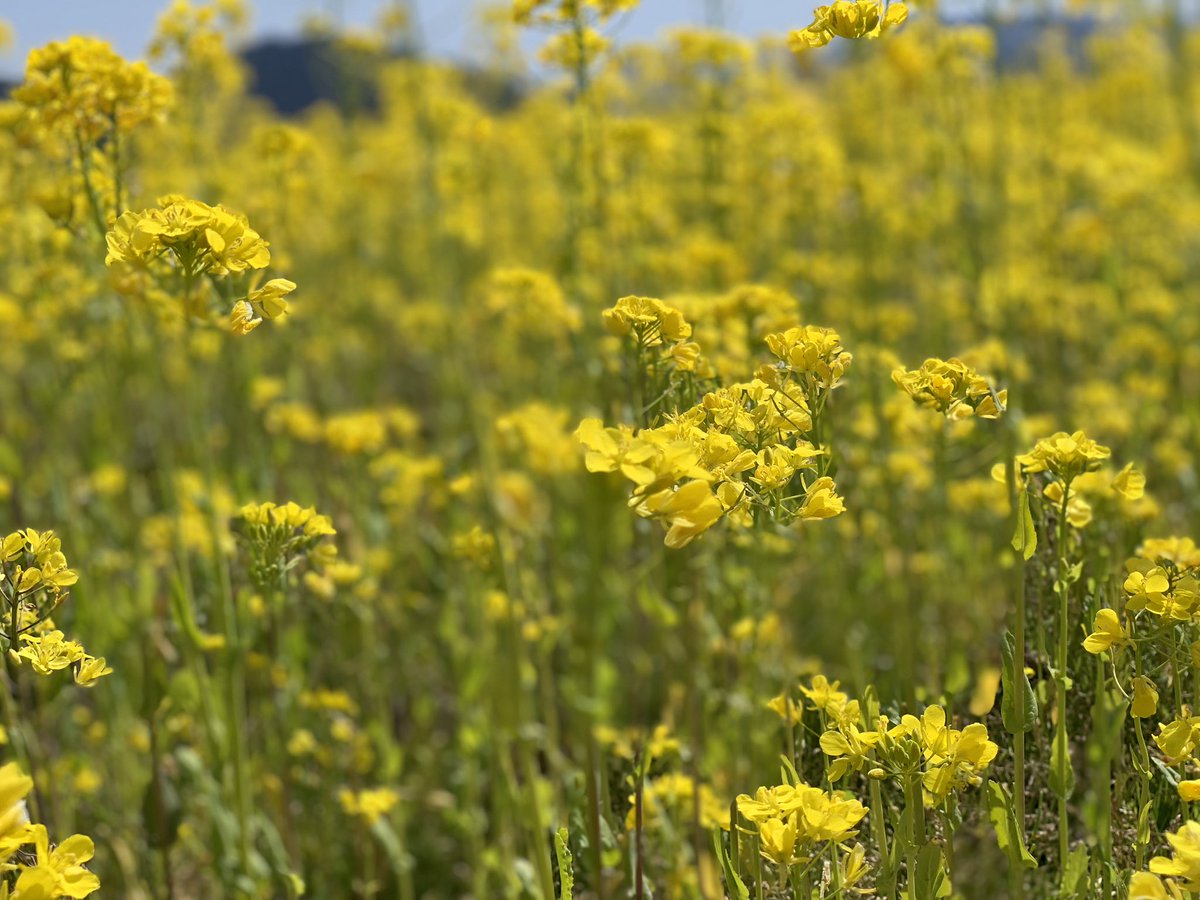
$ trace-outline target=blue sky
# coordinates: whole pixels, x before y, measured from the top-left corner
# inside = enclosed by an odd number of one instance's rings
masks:
[[[0,53],[0,75],[11,77],[20,73],[26,54],[33,47],[76,33],[101,37],[111,41],[124,56],[140,58],[159,13],[170,0],[0,0],[0,19],[6,20],[16,31],[16,45]],[[807,22],[814,4],[808,0],[643,0],[641,7],[626,17],[617,35],[619,40],[644,40],[654,38],[669,26],[686,23],[704,23],[708,6],[720,7],[727,28],[751,36],[769,32],[777,33]],[[253,31],[256,36],[295,34],[300,20],[308,14],[338,10],[349,25],[367,25],[381,4],[378,0],[251,0],[254,11]],[[479,0],[417,0],[425,39],[438,54],[461,57],[468,51],[474,18],[471,14]]]

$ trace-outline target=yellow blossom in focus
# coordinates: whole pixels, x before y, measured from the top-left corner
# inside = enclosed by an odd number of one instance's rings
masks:
[[[1097,613],[1094,620],[1093,631],[1084,641],[1083,646],[1089,653],[1098,654],[1110,650],[1119,649],[1130,642],[1130,635],[1124,628],[1118,615],[1114,610],[1107,608],[1102,608]]]

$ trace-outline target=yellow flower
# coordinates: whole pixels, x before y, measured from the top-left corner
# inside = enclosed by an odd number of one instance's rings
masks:
[[[1154,736],[1154,740],[1159,749],[1172,761],[1182,760],[1189,756],[1200,741],[1200,716],[1190,716],[1186,714],[1168,724],[1160,724],[1160,733]]]
[[[168,80],[150,71],[144,62],[130,63],[120,57],[106,42],[92,38],[74,36],[65,41],[51,43],[30,53],[24,83],[13,91],[12,98],[24,106],[41,126],[50,132],[92,143],[98,142],[112,131],[129,132],[147,122],[162,120],[173,99],[172,85]]]
[[[773,818],[787,817],[803,805],[803,800],[798,790],[789,784],[772,787],[759,787],[753,797],[745,794],[737,796],[737,805],[739,813],[751,822],[761,823]]]
[[[576,437],[586,449],[585,466],[589,472],[618,472],[638,484],[650,483],[655,477],[654,470],[645,464],[654,457],[656,451],[653,446],[643,441],[635,441],[632,432],[626,429],[605,428],[600,419],[590,418],[583,420],[576,431]]]
[[[861,844],[857,843],[843,855],[841,863],[843,888],[862,894],[874,893],[873,890],[856,888],[857,884],[870,874],[871,869],[866,860],[866,850]]]
[[[246,217],[219,205],[214,206],[179,195],[159,197],[158,206],[137,212],[127,211],[118,218],[106,234],[107,254],[106,265],[181,277],[187,287],[180,298],[185,315],[208,316],[205,278],[223,278],[266,268],[271,260],[269,245],[250,225]],[[265,319],[276,319],[287,313],[288,305],[284,297],[295,289],[295,283],[277,277],[235,302],[229,314],[230,329],[237,334],[247,334]]]
[[[950,419],[960,419],[974,416],[991,419],[999,418],[1006,408],[1007,391],[994,392],[987,379],[955,357],[947,360],[932,358],[925,361],[920,368],[911,371],[900,368],[893,371],[892,380],[918,404],[935,410]]]
[[[16,763],[9,763],[0,768],[0,863],[4,862],[22,845],[29,841],[27,824],[28,816],[24,799],[32,789],[33,783],[31,778],[23,774]]]
[[[15,532],[4,537],[0,544],[0,562],[10,562],[16,560],[24,552],[26,545],[26,540],[25,535],[19,532]]]
[[[1066,517],[1069,524],[1075,528],[1083,528],[1092,521],[1093,513],[1091,506],[1080,496],[1078,492],[1072,489],[1067,493],[1067,504]],[[1064,491],[1061,483],[1056,480],[1046,485],[1042,494],[1051,502],[1056,510],[1060,509]]]
[[[1164,885],[1163,881],[1155,875],[1148,872],[1137,872],[1131,878],[1129,888],[1128,900],[1183,900],[1183,896],[1176,883],[1170,880]]]
[[[1137,500],[1143,497],[1145,490],[1146,477],[1133,467],[1132,463],[1128,463],[1114,478],[1111,485],[1113,490],[1126,500]]]
[[[75,682],[82,687],[92,687],[98,679],[112,673],[113,669],[106,665],[105,657],[94,657],[85,655],[76,670],[74,676]]]
[[[710,786],[681,773],[666,773],[645,783],[643,794],[643,813],[645,828],[654,830],[670,822],[673,827],[694,821],[698,809],[700,826],[706,829],[719,828],[726,829],[730,828],[728,804],[718,799]],[[626,819],[626,828],[632,830],[636,823],[634,804],[637,796],[632,794],[628,797],[631,808]]]
[[[1083,642],[1084,649],[1090,653],[1097,654],[1114,649],[1119,649],[1129,643],[1130,639],[1129,635],[1122,625],[1120,618],[1114,610],[1107,608],[1102,608],[1097,613],[1094,620],[1093,631]]]
[[[1126,608],[1133,612],[1146,608],[1162,611],[1165,600],[1164,596],[1170,589],[1170,584],[1165,571],[1160,567],[1153,567],[1146,572],[1134,571],[1129,574],[1123,585],[1125,592],[1131,595],[1127,601]]]
[[[819,710],[836,719],[840,718],[849,700],[848,695],[839,690],[840,681],[831,682],[822,674],[813,675],[810,687],[800,686],[801,692],[814,704],[813,708]]]
[[[1138,558],[1152,562],[1162,559],[1170,560],[1180,569],[1200,568],[1200,549],[1190,537],[1168,537],[1166,538],[1150,538],[1143,541],[1136,551]]]
[[[839,792],[823,792],[818,788],[800,785],[804,803],[798,813],[801,831],[807,842],[841,842],[854,834],[856,827],[867,814],[867,808],[859,801]]]
[[[639,514],[664,520],[669,528],[664,542],[668,548],[677,549],[688,544],[718,521],[724,512],[723,507],[706,481],[689,481],[677,490],[669,490],[650,495],[638,508]]]
[[[1132,681],[1133,697],[1130,709],[1131,716],[1135,718],[1147,718],[1153,715],[1156,711],[1159,697],[1157,689],[1154,683],[1144,676],[1135,676]]]
[[[1189,891],[1200,891],[1200,823],[1188,821],[1174,834],[1167,833],[1167,839],[1173,849],[1173,858],[1155,857],[1151,860],[1149,868],[1152,873],[1183,879],[1182,889]]]
[[[252,291],[248,294],[247,301],[253,309],[259,315],[268,319],[276,319],[286,314],[289,308],[289,303],[282,298],[296,290],[296,283],[283,278],[275,278],[267,282],[262,288]]]
[[[838,384],[853,360],[853,356],[843,348],[840,335],[833,329],[817,326],[801,326],[766,336],[766,342],[770,350],[780,361],[787,371],[800,377],[802,383],[810,383],[830,391]]]
[[[818,7],[814,12],[814,22],[805,28],[790,32],[788,38],[789,47],[795,52],[800,53],[807,49],[826,45],[836,36],[846,39],[875,38],[885,31],[903,24],[907,18],[908,10],[903,2],[892,2],[885,13],[879,0],[836,0],[831,5]]]
[[[230,315],[230,328],[233,333],[239,335],[246,335],[262,324],[263,319],[256,316],[253,308],[248,301],[238,301],[234,305]]]
[[[761,822],[759,826],[761,853],[767,859],[782,867],[790,866],[795,860],[795,848],[798,835],[798,816],[794,814],[784,819],[772,818]]]
[[[979,785],[981,775],[998,753],[998,745],[988,739],[987,727],[981,723],[974,723],[967,726],[961,732],[951,731],[952,740],[949,752],[943,764],[931,773],[927,773],[923,780],[926,788],[936,797],[941,798],[952,788]]]
[[[1087,437],[1081,430],[1069,435],[1064,432],[1058,432],[1047,438],[1038,441],[1029,453],[1018,456],[1017,460],[1026,474],[1049,471],[1068,485],[1078,475],[1099,468],[1102,461],[1110,457],[1112,451]]]
[[[35,635],[27,633],[20,636],[25,645],[16,653],[18,657],[29,660],[36,673],[46,675],[68,667],[85,656],[84,648],[78,642],[66,640],[63,632],[59,630],[53,630]]]
[[[766,706],[777,714],[787,725],[794,725],[800,722],[803,716],[803,710],[801,706],[785,694],[780,694],[767,702]]]
[[[838,731],[827,731],[821,735],[819,742],[822,752],[835,760],[829,770],[828,777],[831,783],[839,781],[849,771],[861,772],[870,759],[869,755],[872,749],[885,737],[885,733],[869,731],[862,733],[854,722],[839,723]]]
[[[832,478],[825,476],[816,480],[807,492],[798,514],[800,519],[821,519],[834,517],[844,512],[845,508],[843,500],[836,492],[836,486]]]
[[[680,311],[654,298],[628,296],[620,299],[614,306],[603,313],[603,320],[610,333],[619,336],[633,334],[643,347],[657,346],[666,341],[676,342],[685,340],[691,336],[692,327],[684,318]]]
[[[100,888],[99,878],[87,870],[84,864],[94,857],[94,845],[91,839],[84,835],[71,835],[51,850],[46,828],[42,825],[32,825],[30,829],[37,856],[37,865],[22,869],[16,883],[15,892],[20,896],[53,898],[68,897],[77,900],[88,896]]]

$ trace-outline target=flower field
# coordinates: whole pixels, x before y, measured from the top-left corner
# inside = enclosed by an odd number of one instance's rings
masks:
[[[1081,19],[991,4],[970,24],[931,3],[844,0],[796,11],[794,30],[756,40],[682,24],[653,45],[613,40],[638,0],[518,0],[491,5],[468,67],[425,55],[413,4],[389,2],[371,31],[311,25],[337,100],[285,117],[256,95],[241,57],[250,11],[240,0],[179,1],[165,8],[143,63],[72,31],[32,53],[0,116],[0,898],[394,898],[398,900],[780,900],[784,898],[1181,898],[1200,894],[1200,515],[1200,36],[1183,5],[1090,5]],[[1018,50],[999,40],[1013,18],[1035,25]]]

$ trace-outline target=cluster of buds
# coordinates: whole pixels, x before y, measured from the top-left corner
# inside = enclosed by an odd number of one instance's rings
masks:
[[[288,573],[305,559],[314,570],[321,571],[336,558],[336,547],[324,539],[337,533],[329,518],[319,514],[312,508],[303,508],[292,501],[282,505],[267,503],[245,505],[238,514],[242,524],[239,536],[251,555],[250,578],[256,589],[269,594],[284,583]]]

